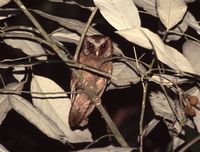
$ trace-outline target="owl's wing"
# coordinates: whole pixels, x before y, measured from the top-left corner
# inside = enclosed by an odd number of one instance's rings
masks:
[[[82,88],[78,80],[75,76],[72,76],[71,83],[71,90],[72,92],[76,91],[80,91],[80,93],[76,94],[72,94],[71,98],[72,102],[72,105],[69,116],[69,120],[70,126],[74,127],[79,126],[85,126],[88,122],[88,117],[91,113],[95,107],[95,106],[89,97],[84,93]],[[103,93],[108,81],[108,79],[101,77],[99,77],[86,71],[79,70],[84,80],[84,84],[82,85],[88,85],[92,87],[89,89],[95,90],[95,95],[96,93],[97,98],[96,102],[99,102],[98,98],[100,98]],[[102,69],[103,71],[111,73],[112,67],[111,63],[109,64],[108,64],[106,68]]]

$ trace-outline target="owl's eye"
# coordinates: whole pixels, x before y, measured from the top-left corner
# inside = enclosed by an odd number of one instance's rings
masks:
[[[88,44],[90,45],[88,45],[90,49],[94,49],[94,44],[90,43]]]
[[[100,47],[102,48],[100,49],[105,49],[107,45],[105,44],[107,43],[103,43]]]

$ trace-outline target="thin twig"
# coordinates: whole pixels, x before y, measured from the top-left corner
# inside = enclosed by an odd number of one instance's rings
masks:
[[[163,81],[161,77],[160,77],[160,81],[161,81],[160,85],[163,91],[169,105],[170,109],[171,109],[173,114],[174,114],[174,116],[180,125],[183,126],[183,124],[179,119],[176,114],[175,110],[174,110],[169,98],[167,94],[167,92],[164,86],[163,85]],[[154,45],[153,43],[146,33],[142,30],[140,30],[146,37],[149,41],[152,47],[153,52],[155,56],[155,61],[156,61],[158,65],[157,64],[158,70],[160,75],[162,74],[160,65],[160,61],[158,60],[158,56]]]
[[[140,144],[139,151],[142,152],[143,152],[143,128],[144,116],[146,104],[144,103],[146,103],[147,89],[148,84],[146,82],[145,84],[143,78],[141,78],[143,89],[143,93],[142,104],[140,118],[139,128],[140,127],[139,129],[140,137],[139,136]]]
[[[199,135],[192,140],[179,150],[179,152],[184,152],[188,149],[193,145],[199,141],[200,141],[200,135]]]
[[[81,33],[81,37],[77,46],[76,49],[74,57],[74,61],[77,61],[79,55],[79,51],[80,52],[83,41],[86,34],[93,19],[95,15],[98,10],[98,9],[99,8],[95,7],[92,12],[90,16],[84,29],[82,35]]]
[[[21,91],[17,91],[18,94],[24,93],[25,94],[40,95],[53,95],[51,94],[55,95],[72,94],[82,93],[84,91],[78,91],[70,92],[72,91],[66,92],[62,91],[64,92],[41,92],[27,91],[23,90]],[[15,94],[16,92],[16,90],[6,89],[0,89],[0,93],[7,94]]]
[[[40,32],[36,29],[32,27],[26,26],[8,26],[10,27],[5,27],[1,28],[2,32],[14,31],[18,31],[20,30],[23,31],[21,30],[29,31],[37,33],[38,33]]]
[[[120,144],[124,147],[129,147],[129,146],[121,134],[112,120],[109,116],[108,114],[102,105],[100,101],[100,104],[96,104],[96,108],[100,111],[101,111],[101,114],[106,122],[109,128],[110,128],[116,139],[119,143]]]
[[[96,143],[103,139],[107,137],[112,137],[114,135],[109,134],[105,134],[107,135],[104,135],[95,140],[91,143],[86,146],[85,149],[87,149]]]
[[[189,35],[185,33],[177,32],[178,31],[169,30],[168,33],[176,34],[179,35],[183,36],[183,35],[192,39],[193,40],[198,42],[199,44],[200,42],[200,40],[196,39],[196,38]]]

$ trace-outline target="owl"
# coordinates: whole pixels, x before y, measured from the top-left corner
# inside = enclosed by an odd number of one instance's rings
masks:
[[[71,97],[72,104],[69,115],[69,123],[72,128],[80,127],[84,127],[88,122],[88,117],[91,113],[95,107],[95,106],[89,97],[83,91],[83,85],[88,87],[89,86],[91,90],[93,90],[96,96],[100,98],[109,80],[107,78],[99,76],[95,74],[88,71],[83,70],[79,70],[83,78],[83,84],[81,85],[78,79],[72,74],[71,81],[71,91],[78,91],[78,94],[72,94]],[[107,37],[100,35],[93,35],[91,36],[86,36],[83,43],[81,51],[78,58],[78,63],[86,65],[104,72],[111,73],[112,71],[112,63],[111,59],[113,54],[113,45],[111,39]]]

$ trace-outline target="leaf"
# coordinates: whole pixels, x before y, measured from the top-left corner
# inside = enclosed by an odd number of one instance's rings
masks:
[[[82,33],[86,24],[80,21],[73,19],[65,18],[56,16],[43,12],[39,10],[32,10],[39,15],[48,19],[56,22],[65,27],[69,29],[77,31],[80,35]],[[91,26],[88,30],[88,34],[87,32],[88,35],[100,34],[101,33],[97,31],[93,28]]]
[[[190,40],[187,41],[183,44],[182,49],[184,55],[188,60],[191,64],[195,70],[197,74],[200,74],[200,64],[199,60],[200,56],[200,43]]]
[[[183,20],[186,22],[187,22],[188,25],[192,28],[196,30],[196,31],[200,36],[200,26],[198,22],[192,14],[188,11],[185,16]]]
[[[122,147],[124,148],[120,147],[108,146],[107,147],[99,148],[95,148],[82,150],[76,151],[79,152],[131,152],[136,148]]]
[[[0,0],[0,7],[1,7],[9,3],[11,0]]]
[[[24,39],[18,38],[8,38],[4,39],[4,42],[8,45],[12,46],[14,48],[20,49],[26,54],[32,56],[44,54],[45,52],[43,48],[40,44],[30,40],[26,39],[27,36],[35,36],[32,33],[19,31],[14,31],[10,32],[7,33],[13,34],[11,33],[15,34],[19,34],[24,36]],[[36,59],[43,60],[47,60],[47,57],[45,56],[41,56],[43,57],[39,57]]]
[[[158,35],[152,32],[146,28],[138,27],[134,27],[136,28],[127,29],[129,30],[124,30],[116,31],[116,33],[122,36],[128,40],[142,47],[149,49],[153,49],[151,42],[152,42],[154,47],[156,48],[154,49],[160,49],[164,50],[164,45],[162,41]],[[154,41],[152,41],[150,42],[149,39]]]
[[[9,152],[4,146],[0,144],[0,152]]]
[[[176,27],[175,28],[170,30],[170,31],[167,35],[166,39],[165,40],[166,42],[175,41],[176,41],[183,37],[182,33],[183,34],[184,34],[188,28],[188,24],[183,20],[180,24],[176,25],[178,26]],[[160,31],[158,31],[158,33],[163,35],[167,32],[166,30],[162,32]],[[181,34],[176,34],[176,33],[180,33]],[[170,33],[173,32],[175,33]]]
[[[51,15],[46,13],[39,10],[32,10],[36,13],[44,17],[56,22],[65,27],[69,29],[74,30],[80,34],[82,34],[83,30],[86,25],[86,24],[77,20],[73,19],[64,18]],[[87,35],[91,35],[102,34],[96,30],[92,27],[91,26],[88,30]],[[116,43],[113,42],[114,50],[115,53],[118,54],[123,54],[123,52],[119,48]]]
[[[128,40],[142,47],[144,47],[148,49],[155,49],[156,55],[159,60],[167,65],[173,69],[180,71],[190,72],[191,73],[195,73],[194,69],[185,57],[175,49],[169,46],[164,44],[158,35],[145,28],[141,28],[137,27],[139,28],[134,28],[127,30],[118,31],[116,32]]]
[[[83,142],[92,141],[91,135],[88,129],[82,130],[84,131],[78,130],[72,131],[70,128],[68,120],[70,108],[71,108],[71,102],[67,96],[66,94],[54,94],[57,92],[63,92],[65,91],[56,84],[56,83],[51,80],[47,78],[35,75],[32,79],[31,84],[31,91],[34,92],[41,92],[41,94],[37,95],[37,99],[33,97],[33,104],[39,109],[50,119],[55,122],[58,126],[64,133],[69,139],[68,140],[73,143]],[[52,94],[51,95],[43,94],[46,92],[52,92]]]
[[[6,95],[1,95],[0,98],[0,126],[7,115],[7,113],[11,110],[11,106],[9,104],[8,100],[8,96]]]
[[[30,122],[33,124],[44,133],[48,136],[55,139],[62,141],[64,144],[68,139],[64,134],[62,130],[60,130],[56,124],[48,118],[40,111],[34,107],[25,99],[17,95],[11,95],[10,94],[9,99],[10,104],[15,111],[20,114],[24,117]]]
[[[177,136],[173,136],[173,151],[174,151],[178,148],[180,148],[178,147],[185,143],[185,141],[179,137]]]
[[[13,75],[18,81],[19,82],[23,81],[22,80],[25,76],[25,68],[23,67],[14,67],[13,71]],[[19,73],[18,74],[18,72],[19,72]],[[21,73],[22,72],[24,73]]]
[[[188,60],[179,52],[174,48],[167,45],[165,45],[166,49],[166,50],[163,55],[163,57],[162,55],[163,61],[160,56],[160,60],[172,68],[179,71],[189,72],[195,74],[196,72]]]
[[[134,3],[145,10],[146,11],[152,15],[156,17],[159,16],[157,14],[155,0],[133,0]]]
[[[94,0],[95,5],[99,8],[101,13],[106,20],[114,27],[118,30],[122,30],[131,28],[134,26],[141,26],[141,23],[139,15],[138,10],[132,1],[133,0],[128,0],[124,1],[120,0]]]
[[[158,15],[161,21],[165,26],[167,29],[168,30],[175,26],[176,24],[182,20],[184,16],[187,9],[187,6],[183,0],[156,0],[156,3]]]
[[[56,41],[63,42],[73,43],[77,44],[80,39],[80,36],[78,34],[74,33],[71,32],[63,28],[60,28],[51,33],[51,38]]]
[[[156,116],[162,117],[167,126],[169,130],[175,133],[180,133],[182,131],[182,127],[180,125],[177,121],[177,119],[182,122],[186,120],[185,116],[184,115],[177,99],[174,100],[174,101],[168,96],[169,101],[167,101],[167,99],[163,93],[159,92],[151,92],[150,97],[150,102],[153,110]],[[175,117],[173,112],[174,110],[176,113],[176,117]],[[170,102],[170,106],[169,104]],[[172,110],[173,108],[173,111]]]
[[[160,121],[154,118],[154,119],[151,120],[147,125],[144,130],[144,133],[146,137],[157,125]]]
[[[5,88],[1,89],[1,92],[5,93],[5,94],[1,94],[0,97],[0,125],[7,115],[7,114],[12,108],[9,103],[9,95],[6,94],[6,93],[10,91],[12,91],[16,93],[19,91],[21,91],[23,86],[23,83],[12,83],[8,84]]]
[[[139,82],[140,80],[140,75],[139,77],[138,72],[145,73],[146,70],[140,63],[138,69],[136,68],[136,63],[133,63],[134,65],[131,67],[126,64],[122,62],[114,62],[113,64],[113,68],[112,75],[117,79],[113,79],[112,78],[111,83],[107,88],[107,90],[116,89],[125,88],[123,87],[128,87],[132,84],[135,84]]]

